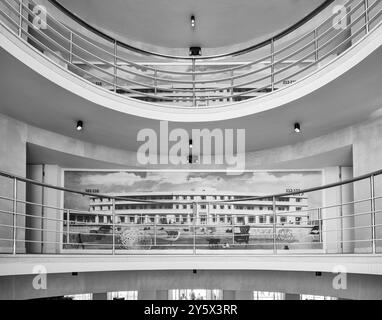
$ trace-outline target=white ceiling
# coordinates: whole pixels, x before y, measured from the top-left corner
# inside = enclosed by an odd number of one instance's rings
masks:
[[[62,5],[90,24],[107,33],[121,39],[125,39],[140,47],[150,45],[167,48],[186,48],[192,45],[198,45],[204,48],[220,48],[263,39],[292,25],[314,10],[325,1],[321,0],[207,0],[96,0],[89,1],[82,0],[57,0]],[[190,27],[190,17],[193,13],[196,18],[197,24],[194,30]]]

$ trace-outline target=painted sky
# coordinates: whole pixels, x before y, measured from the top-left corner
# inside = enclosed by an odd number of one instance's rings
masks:
[[[83,191],[88,188],[95,189],[99,189],[100,193],[162,192],[187,191],[215,191],[231,193],[232,191],[240,193],[257,195],[278,193],[285,192],[286,188],[301,189],[322,185],[322,175],[320,171],[279,171],[265,172],[261,171],[245,172],[239,175],[227,175],[226,172],[188,172],[184,171],[170,172],[151,172],[143,171],[139,172],[123,171],[65,171],[64,186],[71,189]],[[65,207],[75,209],[88,210],[88,199],[82,196],[65,194]],[[321,204],[321,193],[317,192],[309,198],[309,204],[313,207]]]

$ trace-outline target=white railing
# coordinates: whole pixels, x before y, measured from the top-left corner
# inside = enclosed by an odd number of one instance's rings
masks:
[[[331,6],[335,1],[327,1],[315,14],[320,14],[321,22],[317,25],[312,25],[312,15],[298,24],[278,35],[255,46],[234,52],[211,56],[173,56],[150,52],[135,48],[103,34],[76,18],[52,0],[48,4],[45,24],[41,25],[41,12],[35,8],[40,4],[38,0],[0,0],[0,21],[2,25],[63,68],[104,89],[129,98],[134,98],[155,103],[173,104],[179,106],[192,106],[207,107],[211,105],[225,104],[255,98],[293,84],[331,61],[365,36],[381,22],[382,0],[350,0],[345,3],[342,10],[334,12]]]

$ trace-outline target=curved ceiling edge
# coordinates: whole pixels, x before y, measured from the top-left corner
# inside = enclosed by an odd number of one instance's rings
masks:
[[[337,0],[326,0],[301,19],[292,25],[277,33],[268,39],[249,45],[252,41],[250,40],[245,42],[246,47],[229,52],[213,55],[212,58],[220,58],[239,55],[259,48],[271,42],[271,39],[279,39],[293,32],[314,18],[336,1]],[[146,50],[119,40],[104,32],[98,29],[94,26],[83,19],[79,16],[68,9],[57,0],[46,0],[79,24],[100,36],[108,40],[112,41],[116,40],[120,45],[133,51],[154,56],[171,58],[171,55],[166,54],[159,51],[155,52]],[[189,59],[189,56],[179,57],[173,57],[177,59]],[[200,58],[203,59],[208,59],[207,55]],[[237,47],[237,43],[234,47]]]

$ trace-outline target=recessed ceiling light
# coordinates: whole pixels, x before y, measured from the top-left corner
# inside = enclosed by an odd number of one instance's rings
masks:
[[[191,27],[194,28],[195,28],[196,24],[196,20],[194,15],[191,15]]]
[[[83,129],[83,121],[79,120],[78,122],[77,120],[76,130],[78,131],[82,131]]]
[[[297,133],[301,133],[301,128],[300,123],[295,123],[294,126],[294,131]]]

